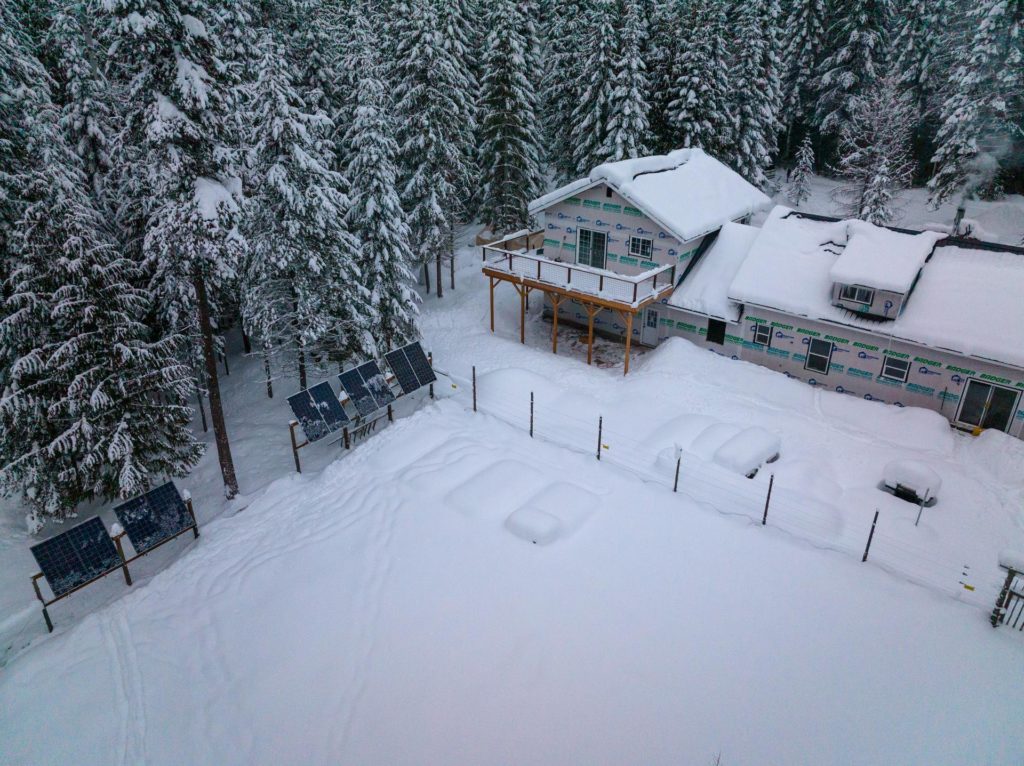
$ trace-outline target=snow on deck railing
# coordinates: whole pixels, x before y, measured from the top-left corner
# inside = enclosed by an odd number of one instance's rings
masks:
[[[590,294],[608,300],[634,305],[659,296],[675,286],[675,264],[665,265],[634,275],[626,275],[582,265],[557,261],[524,249],[506,250],[486,244],[483,248],[484,265],[489,268],[552,285],[563,289]]]

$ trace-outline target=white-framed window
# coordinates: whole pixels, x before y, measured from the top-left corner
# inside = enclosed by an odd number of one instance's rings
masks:
[[[577,245],[577,263],[601,269],[605,268],[607,245],[607,235],[603,232],[580,228],[578,232]]]
[[[757,324],[754,328],[754,333],[753,342],[756,344],[766,346],[770,346],[772,335],[772,329],[770,326],[763,324]]]
[[[653,240],[647,238],[635,236],[629,237],[629,255],[644,260],[651,261],[653,252]]]
[[[874,296],[874,291],[870,289],[854,285],[843,285],[841,289],[840,296],[842,300],[865,304],[872,304]]]
[[[828,374],[831,356],[833,349],[833,343],[815,338],[811,338],[808,347],[804,368],[824,375]]]
[[[901,382],[906,382],[911,364],[909,359],[902,359],[884,354],[880,377]]]

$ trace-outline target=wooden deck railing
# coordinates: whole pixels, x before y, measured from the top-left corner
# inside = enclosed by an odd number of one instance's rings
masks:
[[[591,294],[605,299],[633,305],[658,297],[675,286],[676,268],[673,264],[662,266],[637,275],[624,275],[577,264],[552,260],[544,256],[521,251],[508,250],[492,246],[483,246],[483,260],[486,267],[565,289]]]

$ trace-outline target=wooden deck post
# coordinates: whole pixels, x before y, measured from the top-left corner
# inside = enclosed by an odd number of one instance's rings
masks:
[[[564,298],[555,293],[549,293],[553,308],[552,344],[552,351],[557,354],[557,346],[558,338],[557,334],[558,328],[558,318],[560,305]]]
[[[588,357],[587,362],[589,366],[592,363],[594,332],[594,322],[596,314],[600,309],[593,304],[583,304],[588,315]]]
[[[521,287],[518,287],[520,298],[521,317],[520,328],[521,343],[525,345],[525,316],[527,303],[527,294],[525,284]]]
[[[626,335],[625,350],[624,375],[628,374],[629,369],[632,328],[634,313],[628,311],[625,316],[626,322]]]
[[[494,315],[494,298],[495,278],[489,276],[490,312],[490,329],[493,334],[495,328]]]

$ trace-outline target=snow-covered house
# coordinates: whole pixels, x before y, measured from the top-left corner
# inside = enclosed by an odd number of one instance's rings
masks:
[[[962,429],[993,428],[1024,437],[1024,412],[1021,408],[1024,368],[1024,249],[947,237],[937,233],[887,229],[855,220],[837,220],[776,207],[760,228],[737,225],[726,226],[689,279],[684,279],[664,303],[679,310],[668,312],[661,336],[679,335],[716,352],[763,365],[817,386],[866,399],[937,410]],[[710,332],[712,322],[725,320],[725,332]]]
[[[607,163],[594,169],[588,177],[572,182],[532,202],[529,211],[544,227],[537,232],[522,232],[485,247],[483,271],[489,278],[491,293],[491,326],[493,331],[493,290],[501,282],[509,282],[520,294],[522,323],[530,293],[538,290],[548,299],[553,320],[553,349],[557,350],[557,325],[559,321],[586,326],[591,344],[595,333],[626,338],[627,350],[625,368],[628,372],[630,342],[657,345],[664,316],[661,304],[696,264],[723,224],[746,219],[770,200],[740,176],[699,149],[683,149],[664,155]]]

